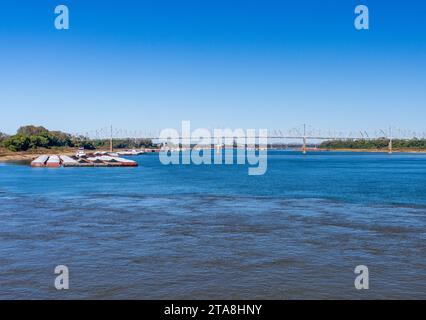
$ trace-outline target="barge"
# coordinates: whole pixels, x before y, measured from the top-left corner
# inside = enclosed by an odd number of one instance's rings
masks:
[[[137,167],[138,165],[136,161],[131,160],[120,157],[109,156],[101,155],[103,156],[91,155],[82,155],[73,157],[65,155],[41,155],[32,161],[31,164],[32,167],[45,167],[49,168],[70,167]]]

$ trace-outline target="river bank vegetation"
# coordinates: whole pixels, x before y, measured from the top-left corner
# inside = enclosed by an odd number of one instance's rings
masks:
[[[7,135],[3,133],[0,133],[0,146],[13,152],[18,152],[43,148],[43,149],[58,148],[70,148],[83,147],[86,149],[91,150],[109,147],[110,143],[110,139],[96,139],[94,140],[84,136],[77,136],[59,131],[51,131],[41,126],[36,126],[30,125],[26,126],[20,127],[15,135]],[[113,139],[113,148],[143,148],[155,147],[150,139],[129,139]]]
[[[364,139],[354,140],[331,140],[322,142],[319,147],[322,149],[369,149],[373,150],[382,149],[387,149],[389,146],[389,139],[383,138],[378,139],[374,139],[368,140]],[[422,150],[426,150],[426,139],[416,139],[404,140],[396,139],[392,141],[392,145],[393,149],[399,149],[403,150],[408,149]]]

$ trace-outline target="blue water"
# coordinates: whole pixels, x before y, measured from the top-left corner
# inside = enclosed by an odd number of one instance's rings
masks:
[[[265,299],[346,298],[426,298],[426,155],[416,154],[333,153],[329,152],[310,153],[304,156],[296,152],[273,151],[268,154],[268,170],[264,176],[249,176],[244,165],[162,165],[155,154],[133,157],[141,165],[137,168],[77,168],[43,169],[20,164],[0,164],[0,298],[61,299],[77,298],[106,299],[117,298],[144,299],[261,298]],[[57,291],[54,286],[54,267],[61,264],[68,266],[70,273],[70,290]],[[354,267],[361,264],[369,267],[370,290],[356,290],[354,286]]]

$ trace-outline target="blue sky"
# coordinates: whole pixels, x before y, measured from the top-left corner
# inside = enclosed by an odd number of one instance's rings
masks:
[[[35,124],[70,132],[84,132],[111,125],[132,130],[180,127],[180,120],[191,120],[193,127],[289,128],[306,123],[318,128],[340,130],[371,129],[390,125],[423,131],[426,115],[426,5],[424,1],[335,0],[311,1],[232,0],[178,1],[153,0],[149,1],[76,1],[10,0],[0,2],[0,131],[12,133],[22,124]],[[370,31],[356,31],[353,25],[355,5],[366,4],[370,10]],[[60,31],[54,28],[54,7],[65,3],[70,9],[70,30]]]

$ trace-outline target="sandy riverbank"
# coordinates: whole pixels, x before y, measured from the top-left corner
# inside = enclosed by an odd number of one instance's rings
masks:
[[[55,154],[74,155],[75,151],[50,150],[49,149],[47,150],[35,150],[23,152],[15,152],[0,150],[0,162],[17,161],[27,161],[29,162],[33,160],[39,156],[45,154],[53,155]]]
[[[72,156],[77,152],[75,148],[51,149],[42,149],[30,150],[22,152],[13,152],[3,148],[0,148],[0,162],[17,161],[27,161],[29,162],[41,155],[47,154],[48,155],[59,155],[57,154]],[[97,151],[107,151],[105,150],[94,150]]]

